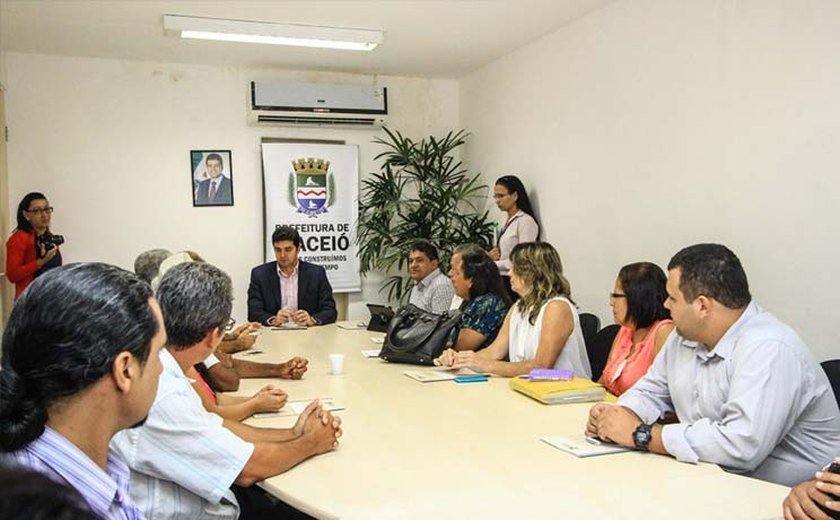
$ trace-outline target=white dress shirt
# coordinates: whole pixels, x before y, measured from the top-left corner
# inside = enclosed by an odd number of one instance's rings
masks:
[[[813,359],[798,335],[790,328],[754,303],[750,303],[741,316],[723,336],[712,351],[697,342],[686,340],[674,330],[645,376],[619,398],[618,404],[632,409],[646,423],[651,424],[668,411],[674,411],[681,422],[664,426],[662,436],[665,449],[680,461],[693,462],[701,461],[719,464],[730,471],[790,486],[812,478],[815,472],[840,453],[840,411],[824,371]]]
[[[118,432],[112,441],[111,447],[122,456],[131,469],[131,495],[148,519],[188,518],[193,519],[215,518],[236,519],[239,514],[239,507],[230,488],[251,456],[254,446],[240,438],[223,426],[221,417],[206,411],[188,379],[168,350],[162,349],[160,353],[163,368],[156,397],[144,426]]]

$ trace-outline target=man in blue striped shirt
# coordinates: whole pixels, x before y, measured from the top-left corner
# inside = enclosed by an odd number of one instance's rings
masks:
[[[131,273],[103,264],[75,264],[53,270],[36,279],[15,304],[4,336],[0,392],[0,458],[3,464],[28,467],[78,491],[91,511],[101,518],[128,519],[142,518],[142,514],[130,497],[128,467],[108,446],[114,433],[144,422],[153,401],[162,369],[159,355],[165,336],[161,313],[149,286]]]

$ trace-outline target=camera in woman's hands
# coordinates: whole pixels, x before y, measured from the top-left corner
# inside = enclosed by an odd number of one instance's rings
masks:
[[[45,249],[49,249],[54,246],[58,246],[62,245],[66,241],[62,235],[58,235],[46,233],[36,238],[39,246],[43,246]]]

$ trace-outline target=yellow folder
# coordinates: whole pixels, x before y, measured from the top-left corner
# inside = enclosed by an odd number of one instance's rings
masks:
[[[605,397],[606,391],[603,386],[588,379],[576,377],[569,381],[533,381],[516,377],[510,380],[509,387],[545,404],[555,404],[600,401]]]

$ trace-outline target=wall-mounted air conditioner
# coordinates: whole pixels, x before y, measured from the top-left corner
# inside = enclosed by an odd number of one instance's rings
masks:
[[[270,125],[369,128],[378,128],[385,125],[387,113],[387,89],[382,87],[347,85],[263,82],[254,81],[250,85],[249,123],[257,125]]]

